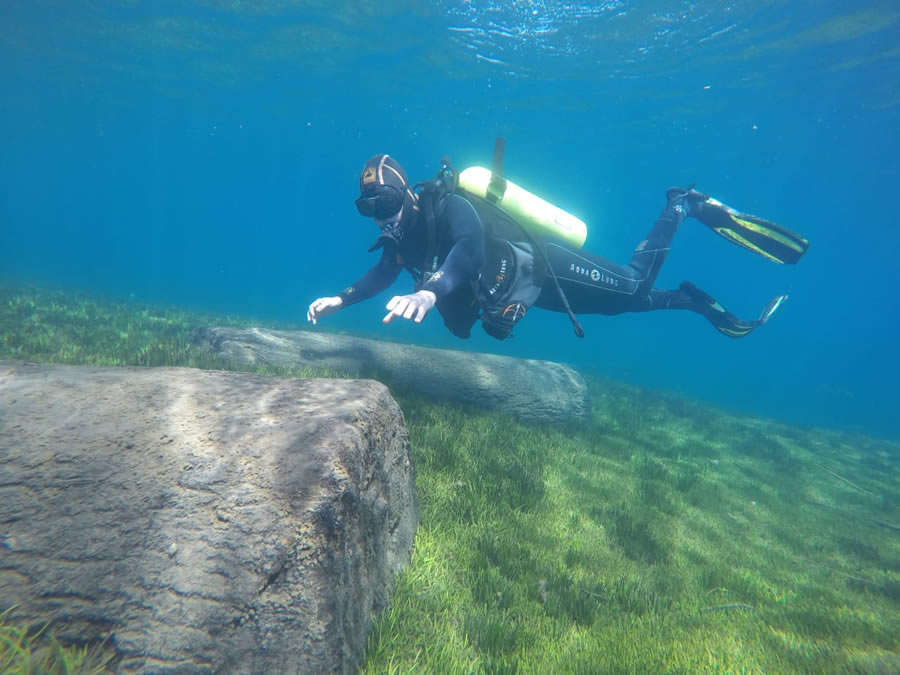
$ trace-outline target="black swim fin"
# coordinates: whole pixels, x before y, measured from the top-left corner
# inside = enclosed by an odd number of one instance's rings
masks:
[[[692,190],[682,191],[690,204],[690,214],[721,236],[730,241],[768,259],[781,264],[795,264],[809,248],[809,241],[798,234],[777,224],[759,217],[740,212],[705,194]],[[672,189],[670,195],[676,190]]]
[[[719,332],[727,336],[735,338],[744,337],[757,327],[766,323],[787,299],[788,295],[779,295],[771,300],[756,320],[752,321],[741,320],[729,312],[714,298],[698,288],[692,282],[686,281],[680,285],[680,290],[690,297],[692,302],[689,308],[705,316]]]

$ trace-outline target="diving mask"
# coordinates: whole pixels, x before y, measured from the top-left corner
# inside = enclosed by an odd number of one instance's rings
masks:
[[[359,197],[356,201],[356,206],[361,216],[384,220],[391,219],[396,215],[399,222],[399,214],[404,202],[404,192],[395,186],[389,185],[378,185]]]

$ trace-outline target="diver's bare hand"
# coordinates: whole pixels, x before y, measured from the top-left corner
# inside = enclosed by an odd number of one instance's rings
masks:
[[[414,294],[402,296],[395,296],[387,303],[386,308],[390,312],[383,318],[383,323],[390,323],[394,318],[399,317],[410,319],[417,323],[421,323],[427,314],[434,306],[436,302],[436,296],[432,291],[422,290]]]
[[[325,316],[333,314],[339,310],[343,306],[343,301],[341,297],[335,296],[333,297],[326,297],[320,298],[311,303],[308,309],[307,316],[307,320],[315,325],[318,319]]]

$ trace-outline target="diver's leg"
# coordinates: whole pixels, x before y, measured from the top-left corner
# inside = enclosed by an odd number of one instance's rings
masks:
[[[796,263],[808,248],[809,242],[799,235],[774,223],[749,214],[741,213],[704,194],[691,189],[671,188],[667,192],[667,203],[646,239],[637,246],[628,267],[634,270],[634,277],[641,284],[635,296],[646,296],[652,288],[669,251],[672,240],[681,222],[688,216],[693,216],[721,236],[766,258],[781,263]]]
[[[689,310],[702,315],[722,334],[735,338],[744,337],[757,327],[766,323],[787,298],[787,295],[777,296],[771,300],[756,320],[748,321],[740,319],[733,315],[711,296],[698,288],[692,282],[684,281],[677,290],[669,290],[653,289],[644,297],[645,301],[641,306],[637,306],[629,311],[650,311],[668,309],[676,309]]]
[[[667,203],[646,238],[638,244],[627,267],[633,270],[633,277],[639,282],[638,296],[647,296],[653,286],[670,249],[671,243],[679,225],[689,213],[689,205],[686,191],[669,190],[667,194]]]
[[[547,257],[574,313],[614,315],[625,312],[641,312],[661,310],[688,310],[702,315],[722,334],[735,338],[747,335],[755,328],[767,322],[786,299],[786,295],[775,296],[755,321],[745,321],[733,315],[711,296],[685,280],[677,290],[650,289],[643,292],[643,283],[635,277],[637,273],[633,267],[616,265],[603,258],[572,249],[555,243],[545,244]],[[550,279],[546,279],[535,306],[554,311],[565,311],[557,289]]]

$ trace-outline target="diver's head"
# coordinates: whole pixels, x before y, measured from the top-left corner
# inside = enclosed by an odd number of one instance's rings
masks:
[[[383,232],[398,242],[402,239],[405,225],[410,221],[415,200],[415,194],[410,186],[406,173],[401,165],[386,153],[372,156],[366,163],[360,177],[360,196],[355,202],[360,215],[373,218]]]

